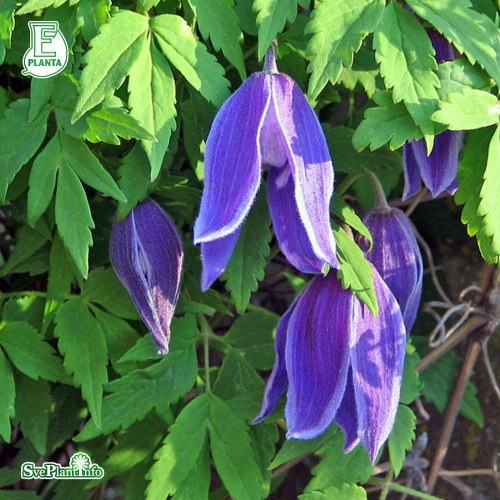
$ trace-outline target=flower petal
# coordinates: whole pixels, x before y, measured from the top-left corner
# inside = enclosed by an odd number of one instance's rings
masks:
[[[199,243],[219,239],[232,233],[238,228],[249,211],[257,193],[261,178],[261,157],[259,141],[263,121],[270,102],[269,85],[263,73],[257,73],[248,78],[238,90],[226,101],[217,114],[207,140],[205,155],[205,183],[201,203],[200,212],[194,226],[194,242]]]
[[[405,353],[406,332],[398,302],[373,266],[375,290],[379,304],[379,314],[376,319],[366,305],[360,302],[360,308],[355,308],[355,330],[354,341],[351,348],[351,361],[357,411],[359,415],[366,415],[366,425],[361,440],[368,451],[373,464],[381,447],[389,435],[394,424],[400,393]]]
[[[421,253],[409,219],[402,211],[396,208],[388,209],[387,208],[368,210],[362,217],[373,237],[374,243],[372,251],[367,253],[367,258],[375,267],[394,295],[400,306],[403,316],[407,332],[410,332],[415,320],[419,305],[422,291],[423,269],[423,263]],[[364,238],[359,242],[366,252],[368,243]]]
[[[158,204],[148,199],[133,209],[125,219],[114,224],[110,240],[110,255],[112,264],[118,276],[132,297],[141,316],[151,332],[160,352],[167,353],[170,334],[170,326],[179,294],[183,255],[182,243],[176,226]]]
[[[201,287],[202,291],[208,290],[212,284],[224,271],[229,261],[238,240],[241,230],[241,226],[232,233],[222,238],[207,242],[201,243],[201,255],[203,268],[202,270]]]
[[[405,184],[402,199],[405,200],[414,196],[418,193],[422,186],[420,170],[416,160],[412,146],[413,142],[404,144],[403,149],[403,156],[404,174]]]
[[[302,292],[291,317],[287,333],[285,355],[289,385],[285,412],[288,428],[287,438],[311,439],[322,433],[333,420],[342,400],[346,384],[349,360],[349,345],[353,322],[353,296],[350,290],[343,290],[340,282],[333,271],[326,276],[316,276]]]
[[[286,164],[283,168],[273,167],[269,169],[268,186],[268,192],[269,206],[275,233],[280,247],[289,262],[300,271],[306,273],[321,274],[324,263],[314,252],[303,223],[299,215],[294,195],[295,185],[289,168]]]
[[[274,410],[279,400],[288,386],[288,381],[285,363],[285,352],[286,336],[289,322],[297,301],[295,301],[290,307],[280,320],[277,327],[275,343],[276,356],[274,365],[270,376],[267,382],[262,406],[261,410],[252,423],[257,424],[269,416]]]
[[[440,64],[446,61],[451,61],[455,59],[455,52],[452,44],[450,44],[446,38],[438,32],[432,28],[428,28],[427,32],[431,40],[433,46],[436,52],[435,59]]]
[[[335,253],[335,242],[330,223],[330,200],[333,192],[334,174],[331,159],[325,137],[318,119],[299,87],[291,78],[283,74],[271,74],[271,104],[273,108],[268,114],[275,113],[282,135],[295,186],[295,199],[299,213],[315,254],[327,264],[338,270],[339,265]]]
[[[363,433],[363,430],[366,426],[365,420],[367,415],[363,414],[358,415],[357,412],[353,382],[352,369],[349,369],[345,392],[340,406],[335,417],[335,422],[343,429],[345,440],[343,449],[344,453],[348,453],[354,449],[360,441],[360,437]],[[360,410],[365,410],[365,407]]]

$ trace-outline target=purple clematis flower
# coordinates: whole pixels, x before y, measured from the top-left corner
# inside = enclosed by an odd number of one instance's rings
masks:
[[[287,438],[310,439],[319,435],[334,421],[343,429],[345,436],[344,452],[350,452],[360,441],[366,447],[373,463],[392,429],[399,400],[405,352],[406,333],[400,309],[395,298],[374,268],[375,288],[380,310],[377,318],[349,290],[345,290],[333,272],[313,279],[297,298],[279,323],[276,338],[276,361],[266,387],[262,409],[253,423],[259,423],[273,412],[281,395],[287,392],[285,412],[288,428]]]
[[[367,259],[373,264],[394,295],[400,306],[407,332],[410,332],[415,320],[420,302],[422,292],[423,264],[421,253],[409,220],[403,212],[396,208],[391,208],[386,205],[375,208],[366,212],[363,216],[363,220],[373,236],[373,249],[366,254]],[[360,238],[360,245],[366,252],[369,246],[368,241],[364,238]]]
[[[269,166],[268,195],[271,215],[277,239],[283,252],[291,264],[305,273],[321,273],[327,265],[338,269],[333,233],[330,226],[329,205],[333,191],[334,175],[330,154],[319,121],[299,87],[289,76],[277,72],[273,46],[266,57],[265,71],[251,75],[236,92],[226,101],[217,114],[207,139],[205,155],[205,183],[199,215],[194,226],[194,242],[200,243],[203,264],[202,289],[207,290],[224,270],[235,246],[243,223],[250,210],[260,186],[263,166]]]
[[[436,197],[444,191],[448,191],[453,194],[457,187],[456,178],[460,151],[463,146],[464,132],[447,130],[436,136],[433,150],[428,156],[424,138],[403,145],[403,154],[405,185],[403,196],[403,200],[414,196],[420,189],[423,182],[431,192],[432,196]],[[453,46],[441,35],[433,29],[427,29],[436,53],[436,59],[438,63],[454,60],[455,56]]]
[[[119,278],[132,297],[140,314],[150,331],[161,354],[167,354],[170,335],[170,327],[179,295],[183,256],[182,243],[177,229],[174,223],[158,204],[148,198],[134,208],[123,221],[115,222],[111,233],[110,246],[111,262]]]

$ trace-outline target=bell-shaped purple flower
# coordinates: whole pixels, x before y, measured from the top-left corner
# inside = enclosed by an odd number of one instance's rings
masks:
[[[265,71],[251,75],[236,92],[226,101],[217,114],[207,140],[205,154],[205,183],[199,215],[194,226],[194,242],[200,243],[203,263],[202,288],[207,290],[225,269],[237,241],[241,227],[252,206],[261,182],[262,166],[269,166],[268,193],[271,215],[277,239],[283,252],[291,264],[305,273],[321,273],[326,265],[338,268],[333,234],[330,226],[329,205],[333,191],[334,175],[330,154],[319,121],[299,87],[289,76],[277,72],[273,47],[266,57]]]
[[[373,462],[392,429],[399,400],[405,352],[406,334],[400,309],[392,293],[374,268],[374,283],[380,311],[377,317],[347,289],[343,289],[334,272],[314,278],[297,298],[279,323],[276,338],[276,361],[266,387],[262,409],[253,423],[259,423],[273,412],[282,394],[288,392],[285,412],[288,428],[287,438],[310,439],[319,435],[334,421],[343,429],[345,436],[344,452],[348,452],[361,441],[368,451]]]
[[[463,146],[464,132],[447,130],[436,136],[432,152],[428,156],[424,139],[409,142],[403,146],[403,154],[405,185],[403,195],[403,200],[415,196],[424,183],[435,198],[446,190],[453,194],[457,187],[456,178],[460,151]],[[455,56],[454,48],[443,36],[433,29],[427,29],[436,53],[436,59],[438,63],[454,60]]]
[[[373,236],[373,247],[366,255],[367,259],[373,264],[394,295],[400,306],[407,332],[410,332],[415,320],[420,302],[422,291],[423,267],[422,256],[414,233],[409,220],[400,209],[381,206],[366,212],[363,216],[363,220]],[[367,252],[369,245],[365,238],[361,238],[360,243],[363,249]]]
[[[130,294],[140,314],[150,331],[161,354],[167,354],[170,335],[170,327],[179,295],[183,257],[182,241],[174,223],[158,204],[148,198],[134,208],[124,220],[115,222],[111,233],[110,244],[110,252],[111,262],[119,278]]]

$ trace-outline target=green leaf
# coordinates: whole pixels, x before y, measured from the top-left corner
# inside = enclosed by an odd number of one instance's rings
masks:
[[[360,217],[356,213],[353,208],[349,205],[340,197],[334,197],[331,204],[333,213],[352,228],[369,241],[371,250],[373,243],[373,239],[370,232]]]
[[[81,28],[82,34],[86,42],[88,42],[98,34],[99,28],[107,22],[111,6],[111,0],[79,0],[76,11],[76,16],[78,24]]]
[[[243,53],[240,44],[240,40],[242,36],[239,19],[235,12],[232,0],[213,0],[209,3],[204,0],[190,0],[190,4],[195,13],[200,31],[205,40],[211,39],[215,51],[222,50],[226,58],[237,70],[242,80],[244,80],[246,76],[245,66],[243,58]]]
[[[337,244],[337,255],[340,265],[338,276],[342,283],[343,288],[351,288],[352,292],[362,301],[365,303],[376,317],[378,314],[378,303],[374,288],[372,268],[359,247],[340,226],[334,226],[334,232]]]
[[[365,489],[355,484],[343,484],[339,486],[331,486],[320,491],[316,490],[298,496],[299,500],[319,500],[338,499],[361,500],[367,500],[367,493]]]
[[[98,427],[94,419],[89,421],[78,436],[77,441],[85,441],[110,432],[121,427],[126,429],[136,421],[141,420],[155,407],[162,407],[167,404],[174,402],[191,389],[196,379],[198,366],[194,346],[192,343],[190,348],[177,351],[172,351],[160,361],[143,370],[136,370],[108,384],[105,390],[112,393],[103,399],[101,427]]]
[[[213,55],[208,52],[205,46],[195,36],[183,18],[173,15],[166,14],[154,17],[151,21],[151,28],[161,51],[167,58],[179,71],[189,83],[209,101],[219,107],[229,95],[228,88],[228,82],[224,77],[224,70],[218,63]]]
[[[494,254],[500,257],[500,205],[498,202],[498,198],[500,191],[500,173],[499,169],[500,149],[500,124],[496,130],[491,139],[488,150],[488,158],[483,177],[483,183],[480,193],[480,201],[478,209],[478,213],[483,216],[483,225],[484,231],[491,239],[491,249]]]
[[[363,120],[357,128],[352,139],[354,146],[358,151],[370,146],[370,150],[374,150],[389,142],[391,149],[399,149],[405,142],[421,138],[422,134],[420,130],[416,125],[406,107],[400,103],[396,104],[392,101],[391,93],[386,91],[380,91],[373,94],[373,99],[378,106],[376,107],[368,108],[365,112]]]
[[[36,380],[40,378],[56,382],[68,382],[68,379],[63,370],[61,363],[54,350],[30,324],[24,321],[19,321],[6,324],[0,331],[0,344],[4,349],[12,362],[21,372]]]
[[[435,52],[428,36],[424,28],[415,16],[392,1],[385,9],[382,20],[375,31],[374,40],[375,56],[380,65],[380,72],[388,89],[393,89],[393,97],[395,102],[404,101],[410,115],[423,132],[429,151],[432,147],[433,141],[434,127],[431,116],[437,105],[438,96],[436,88],[439,87],[439,80],[435,72],[437,65],[433,56]]]
[[[34,120],[30,121],[29,117],[30,99],[20,99],[13,102],[6,111],[4,117],[0,122],[0,202],[5,201],[8,186],[22,167],[31,159],[42,143],[46,133],[47,121],[49,110],[46,106]]]
[[[159,444],[163,435],[165,424],[164,420],[155,415],[151,414],[142,421],[137,423],[132,426],[125,432],[114,436],[116,442],[111,450],[110,454],[106,460],[102,465],[106,473],[107,477],[126,474],[137,465],[149,459]]]
[[[259,312],[248,312],[235,321],[224,338],[226,342],[243,354],[251,365],[258,370],[270,370],[274,363],[274,333],[278,323],[279,317],[271,313],[267,314]]]
[[[211,480],[211,466],[208,440],[204,445],[196,463],[195,464],[188,477],[184,479],[178,488],[176,493],[172,498],[176,500],[208,499]]]
[[[456,203],[464,206],[461,218],[462,222],[467,225],[468,234],[476,237],[481,254],[486,261],[493,263],[499,263],[499,254],[492,248],[492,236],[487,230],[483,216],[479,211],[479,206],[482,201],[481,194],[487,165],[492,164],[494,156],[489,157],[489,149],[492,145],[494,136],[492,128],[471,131],[467,134],[457,175],[459,183],[455,198]],[[490,193],[486,190],[487,200]]]
[[[16,400],[15,404],[16,416],[20,421],[23,437],[29,439],[37,451],[43,456],[46,452],[46,448],[49,420],[49,413],[51,409],[52,403],[49,384],[44,381],[36,381],[22,375],[17,378],[16,387]]]
[[[248,362],[242,354],[231,348],[225,357],[213,388],[213,393],[220,398],[225,401],[238,416],[246,420],[252,420],[258,413],[261,406],[264,383],[253,367]]]
[[[202,394],[186,405],[178,416],[174,424],[170,427],[168,435],[154,457],[156,461],[145,477],[150,481],[146,493],[148,500],[158,499],[162,500],[175,493],[184,480],[189,477],[202,453],[207,441],[208,413],[210,400],[207,394]]]
[[[0,349],[0,392],[2,396],[0,399],[0,435],[6,442],[10,442],[11,436],[11,429],[10,418],[15,417],[15,409],[14,405],[15,401],[15,384],[13,372],[7,359],[1,348]]]
[[[221,277],[226,283],[226,289],[230,292],[235,304],[236,309],[239,314],[244,313],[250,301],[251,293],[258,289],[258,284],[264,277],[264,269],[266,265],[266,259],[270,252],[269,243],[271,238],[271,234],[269,229],[270,219],[264,190],[262,188],[251,211],[241,230],[239,238],[226,269]]]
[[[120,86],[140,54],[141,43],[148,33],[148,18],[128,10],[118,10],[111,17],[108,23],[102,26],[99,33],[90,43],[90,49],[85,55],[83,60],[86,65],[81,74],[81,92],[72,117],[73,122],[77,120],[87,111],[94,107],[113,94],[114,90]]]
[[[439,65],[438,70],[438,74],[441,84],[438,93],[441,100],[448,101],[448,95],[452,93],[462,93],[466,90],[472,88],[489,91],[491,86],[491,81],[484,71],[477,67],[472,65],[465,59],[460,58],[453,61],[448,61]]]
[[[416,351],[415,347],[409,342],[406,346],[406,354],[404,366],[403,380],[400,397],[400,402],[408,405],[420,396],[423,389],[423,384],[420,382],[419,373],[416,368],[420,361],[420,357]]]
[[[495,124],[499,122],[500,114],[500,104],[497,98],[488,92],[475,89],[466,88],[460,93],[452,93],[448,95],[448,102],[440,102],[440,109],[432,115],[433,120],[448,125],[449,130],[468,130],[480,128]]]
[[[69,0],[29,0],[17,11],[17,15],[23,15],[29,13],[49,7],[57,8]]]
[[[257,463],[255,453],[252,448],[247,424],[232,411],[227,404],[211,393],[209,399],[209,431],[212,454],[216,469],[220,476],[231,497],[241,499],[257,499],[264,498],[267,494],[263,482],[264,482]]]
[[[257,13],[257,17],[256,21],[258,28],[258,59],[262,60],[273,40],[278,34],[282,32],[287,20],[292,23],[294,22],[297,14],[297,0],[253,0],[252,10]]]
[[[118,207],[118,219],[123,220],[136,205],[147,196],[150,186],[151,169],[148,164],[148,159],[143,150],[137,143],[122,161],[118,171],[118,186],[126,198],[127,202],[119,202]]]
[[[23,226],[18,229],[16,237],[16,245],[12,251],[6,264],[0,270],[0,276],[4,276],[16,272],[16,268],[25,262],[31,257],[47,243],[47,236],[29,226]]]
[[[129,104],[131,108],[131,115],[136,118],[143,127],[152,132],[156,138],[155,142],[148,140],[143,140],[142,145],[148,157],[151,168],[151,180],[155,179],[158,175],[173,132],[176,128],[176,96],[175,82],[169,65],[152,40],[142,43],[140,56],[131,69],[129,75]]]
[[[14,15],[16,7],[15,0],[5,0],[0,6],[0,65],[3,64],[5,55],[5,49],[11,47],[11,40],[12,32],[14,28],[15,24],[15,19]]]
[[[312,34],[306,53],[310,60],[308,71],[312,74],[309,83],[308,94],[311,100],[315,100],[328,82],[335,84],[340,78],[343,68],[352,68],[354,55],[360,48],[363,41],[377,26],[384,12],[384,0],[325,0],[317,5],[313,11],[309,22],[306,28],[306,34]]]
[[[6,323],[17,322],[19,321],[28,323],[37,330],[40,329],[44,306],[44,301],[42,297],[25,296],[10,299],[5,302],[2,309],[2,321]]]
[[[399,404],[394,427],[388,439],[388,446],[391,464],[394,470],[396,476],[399,475],[404,463],[406,454],[405,452],[411,449],[412,443],[415,438],[416,416],[409,407]]]
[[[83,284],[81,296],[84,300],[95,303],[103,307],[111,313],[122,318],[135,320],[139,318],[134,302],[117,277],[113,267],[106,268],[108,269],[100,268],[94,269],[89,275],[88,280]]]
[[[65,246],[68,250],[80,273],[85,277],[88,275],[88,256],[89,248],[93,243],[92,237],[90,229],[95,227],[91,214],[86,194],[82,185],[79,179],[75,173],[69,166],[62,164],[59,169],[55,207],[55,218],[59,234]],[[71,217],[67,216],[71,213]]]
[[[108,359],[105,338],[99,323],[91,313],[82,298],[76,298],[65,302],[56,312],[56,327],[54,332],[59,341],[59,349],[64,356],[64,365],[68,373],[72,374],[75,385],[81,386],[82,394],[95,421],[100,425],[103,385],[108,382],[107,365]]]
[[[407,4],[420,16],[431,23],[435,28],[454,44],[457,49],[465,54],[472,64],[477,61],[491,76],[499,86],[500,82],[500,65],[498,59],[498,55],[500,47],[498,27],[488,17],[473,10],[469,0],[407,0]]]
[[[124,109],[117,107],[106,107],[89,113],[86,119],[89,129],[85,134],[85,138],[92,143],[105,142],[111,144],[120,145],[119,137],[129,140],[132,138],[137,139],[155,140],[155,136],[142,127],[135,118]]]
[[[317,453],[323,459],[311,470],[314,477],[307,486],[305,492],[309,492],[317,490],[324,490],[332,486],[338,487],[344,483],[364,482],[371,476],[373,468],[366,450],[360,444],[348,454],[344,454],[342,450],[344,437],[342,432],[338,431],[335,435],[320,448]]]

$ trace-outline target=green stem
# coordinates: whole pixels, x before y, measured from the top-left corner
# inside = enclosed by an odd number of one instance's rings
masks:
[[[387,202],[383,188],[377,176],[372,172],[366,169],[365,170],[374,189],[375,193],[376,201],[376,208],[386,210],[390,210],[390,207]]]
[[[204,316],[199,315],[202,337],[203,335],[204,355],[204,362],[205,380],[206,390],[209,394],[211,392],[210,377],[210,370],[209,347],[209,340],[211,336],[214,336],[208,323]]]
[[[391,482],[393,478],[394,472],[392,465],[390,465],[389,468],[386,479],[386,484],[380,495],[379,500],[386,500],[386,498],[390,490],[389,485]]]
[[[387,487],[390,490],[395,491],[413,496],[413,497],[425,500],[441,500],[440,498],[413,489],[396,483],[388,482],[382,479],[372,477],[367,483],[375,486],[379,486],[385,488]]]
[[[351,173],[345,178],[335,190],[335,195],[337,196],[341,196],[346,192],[356,179],[362,176],[358,173]]]

